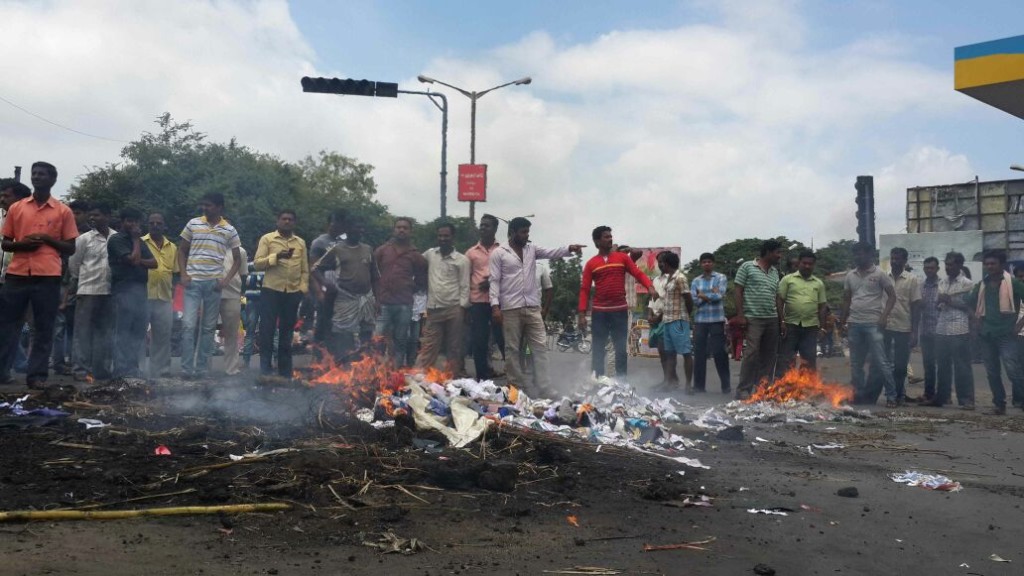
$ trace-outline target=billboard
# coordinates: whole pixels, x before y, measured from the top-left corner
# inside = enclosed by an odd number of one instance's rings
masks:
[[[458,201],[486,202],[487,164],[460,164],[458,168]]]

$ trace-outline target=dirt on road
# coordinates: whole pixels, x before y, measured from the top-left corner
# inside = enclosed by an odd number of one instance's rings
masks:
[[[288,503],[289,511],[92,521],[37,521],[0,524],[1,574],[240,574],[931,574],[1018,574],[1024,559],[1019,542],[1024,473],[1019,454],[1024,417],[1019,411],[1008,417],[912,408],[875,412],[873,418],[849,422],[740,422],[742,433],[728,440],[688,423],[674,425],[675,432],[707,443],[685,453],[711,467],[699,470],[623,448],[572,441],[535,431],[491,430],[483,440],[460,450],[400,419],[393,428],[379,429],[352,418],[330,395],[300,386],[259,386],[247,379],[200,383],[177,382],[82,393],[71,388],[50,390],[25,404],[63,407],[72,417],[28,420],[21,416],[0,418],[0,492],[3,510],[108,510],[263,503]],[[888,475],[909,470],[945,475],[963,485],[960,492],[940,492],[894,483]],[[110,426],[88,429],[75,419],[94,418]]]

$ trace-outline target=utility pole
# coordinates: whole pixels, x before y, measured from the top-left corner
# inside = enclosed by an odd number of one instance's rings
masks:
[[[440,192],[440,215],[442,219],[447,217],[447,146],[448,104],[446,96],[441,93],[404,90],[400,90],[397,83],[379,82],[374,81],[332,78],[317,78],[303,77],[301,83],[304,92],[396,98],[398,94],[409,94],[426,96],[442,113]]]

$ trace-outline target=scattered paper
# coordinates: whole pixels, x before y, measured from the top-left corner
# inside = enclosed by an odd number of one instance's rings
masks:
[[[103,428],[111,425],[96,419],[78,418],[78,423],[83,424],[87,429],[99,428]]]
[[[748,513],[754,514],[773,515],[784,516],[788,516],[787,512],[777,510],[769,509],[752,509],[747,510]]]
[[[992,554],[989,558],[991,560],[997,562],[1002,562],[1009,563],[1012,561],[1003,558],[996,554]]]
[[[921,472],[908,470],[903,473],[894,473],[889,475],[893,481],[911,486],[920,487],[931,490],[951,492],[956,492],[962,489],[961,484],[944,476],[935,474],[926,474]]]

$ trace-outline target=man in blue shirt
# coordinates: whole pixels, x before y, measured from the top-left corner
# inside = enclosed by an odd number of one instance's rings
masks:
[[[691,289],[695,310],[693,315],[695,360],[694,371],[694,391],[699,392],[706,392],[706,365],[709,352],[713,357],[720,381],[722,393],[727,394],[731,393],[730,375],[728,355],[725,344],[725,317],[723,299],[727,290],[727,279],[725,275],[714,271],[715,259],[713,253],[703,253],[699,260],[703,273],[692,281]]]

